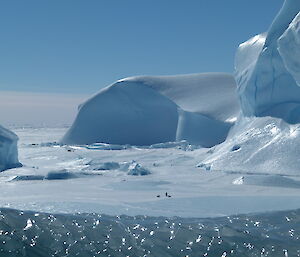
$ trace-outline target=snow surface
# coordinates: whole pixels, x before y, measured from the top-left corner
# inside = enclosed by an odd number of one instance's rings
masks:
[[[226,142],[211,149],[211,154],[200,161],[198,165],[208,169],[225,171],[237,174],[243,173],[256,174],[270,174],[299,176],[300,161],[298,157],[300,154],[300,124],[291,125],[277,118],[267,117],[259,118],[247,118],[239,119],[229,134]]]
[[[7,170],[5,169],[13,168],[21,166],[21,165],[18,160],[18,154],[17,145],[18,137],[11,131],[1,126],[0,127],[0,171]]]
[[[278,50],[278,40],[288,27],[289,25],[300,10],[300,2],[297,0],[286,0],[284,5],[272,24],[267,34],[257,36],[240,45],[236,58],[236,78],[238,85],[238,89],[243,113],[247,116],[271,116],[281,118],[290,123],[296,123],[300,122],[299,108],[300,98],[300,88],[297,84],[294,78],[288,71],[284,62]],[[290,54],[293,52],[289,45],[287,50]]]
[[[239,104],[235,93],[236,87],[232,75],[217,73],[210,74],[199,74],[159,77],[138,77],[123,79],[104,89],[81,105],[77,117],[72,126],[62,140],[63,143],[74,144],[106,143],[115,144],[148,145],[165,142],[186,140],[193,144],[199,144],[205,147],[209,147],[223,142],[226,138],[228,132],[239,111]]]
[[[15,130],[20,138],[20,159],[24,165],[22,168],[8,170],[0,174],[0,183],[1,189],[0,206],[13,208],[58,213],[89,213],[94,212],[115,215],[125,214],[130,215],[170,216],[193,217],[209,217],[224,216],[233,214],[292,209],[299,208],[300,199],[299,190],[300,178],[297,173],[288,172],[290,167],[286,166],[287,175],[274,173],[272,169],[265,169],[263,173],[250,174],[249,169],[243,169],[232,172],[226,170],[228,163],[224,162],[224,166],[220,171],[212,169],[208,170],[197,167],[199,160],[214,157],[214,149],[189,146],[186,142],[164,143],[146,147],[123,146],[104,144],[99,144],[80,146],[61,145],[55,142],[65,133],[67,129],[42,129],[26,128]],[[233,182],[244,176],[244,183],[237,184]],[[243,150],[243,144],[240,150],[236,147],[235,154]]]

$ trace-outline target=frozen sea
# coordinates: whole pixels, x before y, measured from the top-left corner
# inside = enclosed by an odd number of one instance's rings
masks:
[[[0,184],[2,192],[0,198],[0,207],[58,213],[93,212],[99,212],[111,215],[137,215],[195,217],[216,217],[246,213],[287,210],[300,208],[300,176],[296,176],[268,173],[256,173],[250,170],[241,172],[224,170],[213,171],[206,167],[199,167],[199,163],[205,158],[213,154],[213,149],[197,148],[184,142],[158,144],[147,147],[136,147],[132,146],[100,144],[77,146],[59,145],[59,141],[65,132],[67,128],[14,128],[14,132],[19,136],[19,160],[25,166],[0,173]]]
[[[76,146],[62,145],[58,142],[68,128],[51,128],[13,127],[13,131],[19,136],[19,158],[24,167],[0,172],[1,195],[0,200],[0,256],[214,256],[300,256],[299,237],[300,201],[300,178],[296,176],[268,173],[258,174],[252,171],[246,172],[231,172],[227,170],[211,170],[198,164],[204,159],[212,154],[213,150],[190,145],[186,142],[173,142],[143,147],[120,145],[99,144]]]

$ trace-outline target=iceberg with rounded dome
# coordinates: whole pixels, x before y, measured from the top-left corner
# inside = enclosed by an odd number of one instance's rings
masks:
[[[234,79],[231,75],[222,73],[208,73],[203,74],[151,77],[135,77],[123,79],[105,88],[82,104],[79,108],[78,114],[72,126],[62,140],[63,143],[70,144],[108,143],[113,144],[148,145],[165,142],[186,140],[192,144],[198,144],[204,147],[211,147],[224,141],[231,127],[239,112],[239,103],[235,92],[236,86]]]

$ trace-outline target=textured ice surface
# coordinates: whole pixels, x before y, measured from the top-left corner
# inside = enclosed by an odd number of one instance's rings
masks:
[[[21,165],[18,160],[18,152],[17,145],[18,137],[12,132],[5,128],[1,126],[0,127],[0,171],[7,170],[5,169],[13,168],[21,166]]]
[[[268,32],[264,35],[259,35],[240,45],[236,58],[236,78],[238,85],[238,90],[241,102],[243,113],[247,116],[270,116],[282,118],[289,123],[296,123],[300,121],[300,89],[291,73],[287,70],[286,66],[294,66],[287,69],[298,69],[294,64],[286,65],[290,60],[283,61],[278,49],[278,40],[285,31],[300,10],[300,2],[297,0],[287,0],[272,24]],[[296,54],[290,46],[285,46],[287,47],[285,51],[292,55],[296,56]],[[282,40],[281,48],[284,49],[284,40]]]
[[[269,173],[283,175],[293,175],[298,176],[299,172],[300,162],[298,157],[300,153],[300,124],[291,125],[277,118],[268,117],[252,118],[241,118],[231,130],[226,142],[213,148],[210,154],[198,164],[204,167],[208,167],[213,170],[219,170],[238,173],[242,172],[245,173],[260,174]]]
[[[136,77],[121,80],[104,89],[81,105],[77,117],[72,126],[62,140],[63,143],[74,144],[108,143],[113,144],[148,145],[165,142],[186,140],[193,144],[198,144],[205,147],[209,147],[224,141],[229,130],[239,111],[239,106],[235,91],[235,83],[232,76],[227,74],[213,73],[211,74],[200,74],[164,77]]]
[[[282,58],[288,71],[292,74],[298,85],[300,86],[300,13],[298,13],[298,14],[293,21],[289,26],[289,27],[279,39],[278,43],[279,47],[279,51]]]

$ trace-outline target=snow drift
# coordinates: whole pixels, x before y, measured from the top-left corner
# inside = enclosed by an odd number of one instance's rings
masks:
[[[211,170],[219,170],[237,173],[264,174],[268,173],[282,175],[299,175],[300,159],[299,160],[300,150],[300,124],[291,125],[278,118],[267,117],[253,118],[247,118],[239,119],[230,132],[225,143],[217,146],[206,155],[199,163],[199,167]]]
[[[5,169],[13,168],[21,166],[21,165],[18,160],[18,154],[17,145],[18,137],[11,131],[1,126],[0,127],[0,171],[7,170]]]
[[[268,116],[279,117],[290,123],[296,123],[300,122],[300,88],[295,80],[295,69],[299,71],[299,66],[296,66],[295,60],[299,61],[297,57],[289,58],[289,56],[296,54],[290,46],[294,26],[290,27],[290,33],[288,27],[300,10],[300,1],[296,0],[286,0],[281,10],[272,24],[267,34],[262,34],[255,37],[240,45],[236,57],[235,68],[236,66],[236,77],[241,104],[243,112],[246,116]],[[284,57],[285,61],[283,61],[282,57],[278,50],[280,44],[280,51]]]
[[[227,74],[217,73],[199,74],[175,76],[149,77],[134,77],[121,80],[102,90],[79,107],[79,112],[72,126],[63,138],[61,143],[72,144],[82,144],[101,143],[140,145],[150,145],[164,142],[186,140],[193,144],[199,144],[205,147],[210,147],[224,141],[231,126],[231,121],[235,120],[239,112],[239,106],[235,91],[236,87],[233,77]]]

